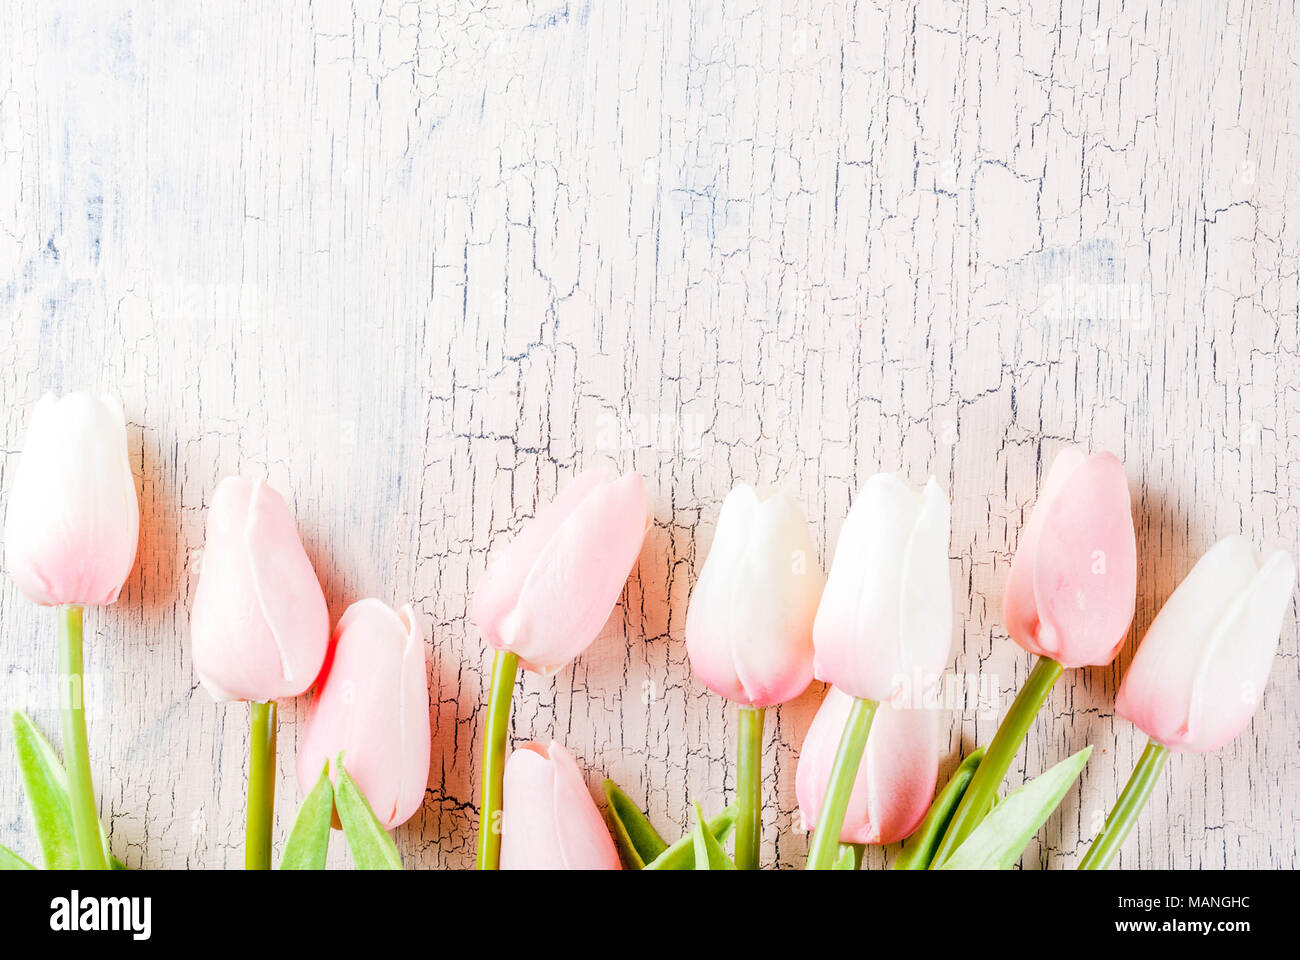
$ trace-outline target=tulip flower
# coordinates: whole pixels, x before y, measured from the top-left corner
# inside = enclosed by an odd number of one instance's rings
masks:
[[[269,869],[274,790],[277,698],[297,696],[311,687],[320,672],[328,647],[329,615],[320,584],[301,543],[293,517],[283,499],[265,483],[231,476],[217,486],[209,512],[202,564],[191,613],[192,654],[199,679],[215,700],[250,700],[250,758],[245,865],[251,869]]]
[[[876,712],[838,834],[832,836],[838,844],[889,844],[908,837],[924,819],[935,791],[939,761],[938,711],[920,706],[898,707],[882,701]],[[809,729],[800,752],[796,775],[796,791],[804,827],[811,829],[817,827],[841,738],[856,699],[831,686]]]
[[[1110,664],[1123,642],[1133,617],[1136,592],[1136,548],[1129,493],[1122,463],[1108,452],[1088,457],[1078,448],[1067,448],[1054,460],[1037,503],[1024,527],[1004,596],[1004,622],[1013,640],[1027,651],[1051,659],[1066,668]]]
[[[817,809],[823,792],[827,800],[810,845],[808,868],[829,869],[838,847],[841,821],[854,803],[851,797],[864,747],[870,750],[875,738],[868,739],[878,702],[919,699],[920,689],[936,680],[948,662],[951,647],[952,609],[948,553],[950,517],[949,501],[932,477],[919,496],[896,474],[878,474],[869,478],[853,505],[840,536],[827,584],[816,617],[813,634],[816,677],[841,690],[822,710],[843,719],[826,766],[827,785],[819,787]],[[837,709],[846,693],[851,697],[842,711]]]
[[[139,512],[133,477],[128,462],[124,413],[116,400],[95,397],[83,392],[59,398],[47,393],[35,406],[22,455],[14,469],[5,518],[5,564],[10,576],[21,591],[37,604],[59,606],[60,672],[70,687],[62,698],[62,720],[71,810],[80,866],[86,869],[106,869],[93,787],[84,712],[83,606],[114,604],[133,565],[138,544]]]
[[[1064,667],[1107,664],[1116,656],[1131,623],[1136,599],[1136,550],[1129,492],[1122,463],[1108,452],[1089,456],[1074,446],[1057,455],[1022,533],[1004,596],[1004,621],[1012,639],[1039,659],[993,738],[935,854],[933,863],[942,864],[968,837],[991,806],[999,786],[1041,706]]]
[[[813,662],[812,626],[824,582],[805,518],[793,500],[782,492],[762,502],[751,487],[742,484],[733,489],[724,500],[713,543],[690,599],[685,627],[687,651],[694,672],[710,690],[738,703],[738,808],[734,862],[740,870],[757,868],[761,818],[760,797],[762,737],[765,709],[799,696],[811,681]]]
[[[525,743],[511,755],[505,769],[500,864],[501,869],[617,870],[621,868],[617,850],[576,763],[560,743],[552,741],[548,749],[536,743]]]
[[[500,853],[499,821],[502,801],[502,783],[512,692],[519,667],[550,676],[589,647],[609,618],[639,554],[652,519],[645,483],[632,472],[617,479],[602,469],[581,473],[494,558],[474,592],[473,617],[488,644],[495,649],[485,736],[477,862],[478,869],[497,869]]]
[[[135,485],[128,461],[124,413],[115,399],[94,397],[87,393],[74,393],[60,399],[47,393],[35,405],[23,453],[17,464],[7,506],[5,528],[5,564],[12,580],[27,597],[41,605],[104,605],[114,603],[134,563],[138,543],[139,515]]]
[[[1243,536],[1230,536],[1218,542],[1202,557],[1165,603],[1147,632],[1125,676],[1116,703],[1116,712],[1131,721],[1151,739],[1120,797],[1081,865],[1082,869],[1104,869],[1114,857],[1137,818],[1163,768],[1168,752],[1208,752],[1218,749],[1239,734],[1249,722],[1262,696],[1277,648],[1282,624],[1296,584],[1296,564],[1286,552],[1274,551],[1260,566],[1253,545]]]
[[[890,700],[904,692],[904,687],[918,675],[927,681],[939,675],[947,665],[951,650],[952,608],[948,554],[950,515],[948,499],[932,477],[919,497],[895,474],[876,474],[866,482],[846,519],[817,613],[813,632],[815,677],[859,699]]]
[[[302,545],[292,514],[280,495],[262,481],[229,476],[217,486],[208,515],[205,547],[191,615],[192,656],[201,682],[214,699],[265,702],[300,695],[311,687],[322,669],[329,641],[329,614],[320,583]]]
[[[325,764],[342,754],[343,764],[385,829],[392,829],[410,819],[422,806],[430,767],[429,705],[424,635],[411,605],[395,611],[377,599],[364,599],[349,606],[335,628],[329,660],[320,677],[297,757],[298,779],[304,791],[310,791]]]

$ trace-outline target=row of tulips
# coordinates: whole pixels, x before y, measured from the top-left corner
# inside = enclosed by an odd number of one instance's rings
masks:
[[[765,712],[802,694],[814,679],[830,685],[800,753],[795,785],[813,869],[857,867],[864,845],[907,841],[896,868],[1010,867],[1074,782],[1089,756],[1087,747],[999,801],[998,790],[1061,671],[1111,663],[1123,644],[1133,618],[1137,581],[1135,537],[1126,474],[1116,457],[1069,448],[1054,461],[1021,533],[1004,598],[1005,629],[1037,661],[990,743],[967,756],[936,796],[941,730],[931,698],[949,666],[953,628],[949,501],[933,478],[917,493],[895,474],[871,476],[852,505],[826,576],[802,511],[785,493],[764,500],[743,484],[727,495],[686,615],[686,647],[694,673],[707,688],[737,705],[736,798],[711,819],[697,806],[694,828],[670,844],[615,784],[605,782],[611,832],[587,789],[583,773],[563,745],[527,743],[508,753],[511,700],[520,668],[548,677],[582,654],[606,624],[640,552],[653,515],[641,477],[580,474],[496,555],[476,586],[471,615],[494,656],[484,732],[477,863],[480,868],[757,868],[761,847],[761,762]],[[233,477],[215,487],[190,622],[191,655],[202,686],[217,700],[250,702],[246,866],[271,867],[278,701],[314,692],[296,760],[304,799],[280,859],[285,868],[323,867],[333,825],[341,828],[358,867],[400,867],[390,832],[420,810],[429,777],[430,746],[425,634],[415,610],[365,598],[350,605],[331,631],[325,598],[285,500],[263,482]],[[97,814],[81,693],[83,607],[115,603],[136,556],[139,516],[121,409],[111,401],[75,394],[38,402],[8,495],[4,563],[17,587],[38,604],[58,607],[61,675],[76,682],[63,701],[63,762],[25,716],[14,714],[15,742],[46,866],[117,867]],[[1261,563],[1248,540],[1231,535],[1205,554],[1159,612],[1124,678],[1115,708],[1151,740],[1082,866],[1107,867],[1132,827],[1170,752],[1216,750],[1246,727],[1262,695],[1296,580],[1294,562],[1280,550]],[[0,847],[0,866],[28,867],[21,857]]]

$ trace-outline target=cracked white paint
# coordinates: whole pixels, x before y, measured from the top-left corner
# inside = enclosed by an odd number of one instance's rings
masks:
[[[606,461],[648,477],[657,521],[619,611],[594,649],[551,681],[523,680],[514,735],[563,739],[596,782],[606,772],[644,803],[664,831],[688,821],[690,798],[720,807],[729,788],[734,712],[692,679],[680,640],[687,598],[725,493],[736,481],[787,486],[807,510],[826,561],[856,488],[876,468],[937,477],[952,491],[957,670],[994,679],[1004,706],[1030,666],[1000,626],[1000,596],[1017,533],[1047,461],[1064,440],[1111,449],[1124,459],[1134,486],[1140,562],[1139,632],[1201,551],[1232,531],[1295,551],[1300,544],[1300,270],[1300,23],[1289,3],[1137,3],[507,2],[96,4],[18,0],[0,8],[0,426],[6,488],[30,404],[44,389],[105,388],[123,396],[144,524],[139,564],[118,606],[90,614],[91,746],[114,851],[132,867],[240,865],[246,709],[214,705],[196,684],[185,640],[206,504],[219,477],[238,470],[264,475],[290,499],[335,615],[360,595],[413,603],[429,629],[434,760],[426,807],[397,837],[409,864],[465,866],[471,861],[487,658],[464,611],[488,553],[579,467]],[[1147,867],[1296,866],[1299,682],[1294,607],[1261,711],[1242,738],[1215,755],[1173,759],[1119,863]],[[1060,682],[1009,777],[1014,784],[1089,742],[1097,748],[1083,779],[1026,854],[1026,866],[1074,864],[1143,745],[1135,729],[1113,717],[1113,694],[1131,644],[1112,668],[1074,672]],[[0,592],[4,705],[25,706],[53,734],[54,625],[5,582]],[[791,832],[795,754],[820,694],[815,691],[769,715],[766,861],[800,864],[807,839]],[[0,762],[0,842],[34,857],[13,762]],[[282,842],[299,795],[291,764],[302,708],[283,707],[277,836]],[[953,714],[944,771],[995,727],[996,712]]]

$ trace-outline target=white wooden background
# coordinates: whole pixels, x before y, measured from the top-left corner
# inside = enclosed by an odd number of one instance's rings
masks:
[[[222,475],[263,474],[290,499],[335,615],[362,595],[415,604],[430,631],[433,767],[424,809],[396,835],[410,865],[463,867],[472,861],[487,655],[464,611],[488,556],[579,467],[605,462],[646,475],[656,522],[618,611],[593,649],[552,681],[521,680],[513,736],[563,739],[590,774],[614,776],[667,833],[687,821],[691,797],[720,808],[730,791],[734,710],[692,679],[681,640],[686,604],[725,493],[737,481],[788,488],[804,506],[828,559],[854,491],[871,471],[900,468],[919,483],[932,471],[952,493],[957,676],[986,678],[1000,703],[954,710],[942,775],[991,731],[1031,664],[1000,626],[1001,593],[1018,532],[1048,460],[1066,440],[1112,450],[1125,460],[1135,493],[1140,575],[1136,636],[1200,552],[1238,530],[1261,543],[1300,548],[1300,143],[1300,18],[1292,2],[781,2],[777,0],[95,3],[12,0],[0,7],[0,480],[7,489],[30,405],[44,390],[103,389],[122,395],[143,513],[140,559],[119,604],[90,615],[91,745],[113,848],[132,868],[241,866],[246,707],[214,705],[194,679],[186,630],[208,498]],[[1294,607],[1261,711],[1240,739],[1215,755],[1174,757],[1119,861],[1123,867],[1296,866],[1300,663]],[[1015,784],[1089,742],[1097,748],[1084,776],[1025,856],[1027,868],[1075,864],[1144,742],[1112,709],[1131,644],[1112,667],[1070,673],[1056,688],[1008,779]],[[56,739],[54,621],[5,582],[0,589],[0,665],[5,706],[25,706]],[[800,865],[807,837],[791,832],[796,752],[821,693],[818,686],[768,717],[765,862]],[[0,737],[0,842],[36,857],[6,733]],[[302,708],[282,708],[278,839],[300,796],[291,765]]]

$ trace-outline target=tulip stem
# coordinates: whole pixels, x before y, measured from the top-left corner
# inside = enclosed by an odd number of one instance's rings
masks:
[[[1168,755],[1168,748],[1152,739],[1147,745],[1102,829],[1079,865],[1080,870],[1103,870],[1108,867],[1138,818],[1152,790],[1162,771]]]
[[[249,870],[269,870],[271,866],[272,831],[275,781],[275,764],[277,733],[277,706],[275,701],[250,703],[250,759],[248,785],[245,856],[245,867]]]
[[[737,787],[737,818],[734,862],[739,870],[758,870],[761,839],[761,769],[765,709],[740,706],[738,714]]]
[[[872,700],[855,698],[837,749],[814,834],[810,843],[807,865],[808,870],[827,870],[832,867],[839,848],[841,829],[878,703]]]
[[[481,799],[476,868],[482,870],[499,870],[501,840],[501,814],[503,802],[503,781],[513,692],[519,664],[519,656],[511,652],[498,650],[494,657],[487,719],[485,728],[481,791]]]
[[[965,792],[931,861],[931,869],[937,869],[953,854],[973,831],[990,809],[1008,769],[1017,754],[1040,708],[1062,671],[1060,663],[1046,657],[1039,657],[1029,676],[997,730]]]
[[[92,778],[84,710],[85,690],[82,647],[83,629],[83,608],[79,605],[64,605],[59,608],[59,651],[62,682],[66,684],[61,697],[64,754],[74,831],[81,869],[107,870]]]

